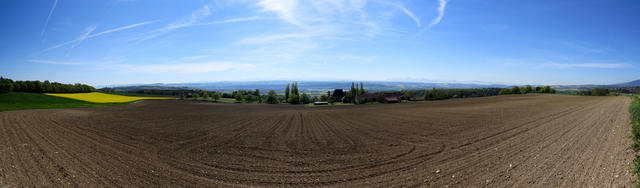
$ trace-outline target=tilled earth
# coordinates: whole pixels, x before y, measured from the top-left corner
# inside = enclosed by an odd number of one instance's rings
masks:
[[[553,95],[520,95],[463,99],[402,104],[325,107],[312,108],[290,105],[220,104],[174,100],[143,102],[129,105],[97,108],[32,110],[0,112],[0,187],[47,186],[107,186],[111,187],[152,186],[174,187],[179,186],[293,186],[378,187],[404,186],[411,187],[577,187],[612,187],[631,186],[634,181],[628,107],[631,100],[627,97],[588,97]]]

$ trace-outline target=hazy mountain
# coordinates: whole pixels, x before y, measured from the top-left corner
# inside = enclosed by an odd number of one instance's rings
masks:
[[[234,81],[212,82],[190,83],[169,83],[165,84],[161,83],[151,84],[145,84],[133,86],[129,85],[125,86],[115,86],[114,88],[125,91],[137,89],[189,89],[194,88],[217,91],[227,92],[242,89],[248,90],[259,89],[263,91],[274,90],[279,91],[283,91],[288,83],[292,81],[276,80],[272,81]],[[414,89],[445,88],[493,88],[508,87],[507,85],[495,84],[482,84],[460,83],[435,83],[413,82],[374,81],[363,81],[364,88],[369,91],[401,90]],[[332,91],[335,89],[344,89],[348,90],[350,88],[352,81],[299,81],[298,85],[301,91],[310,92],[321,92]]]

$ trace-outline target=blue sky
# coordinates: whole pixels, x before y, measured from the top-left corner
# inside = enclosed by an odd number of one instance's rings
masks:
[[[635,0],[606,1],[578,0],[489,0],[485,1],[463,0],[415,0],[411,1],[375,0],[331,0],[321,1],[275,0],[193,0],[189,1],[169,0],[112,0],[106,1],[62,0],[45,0],[33,1],[7,0],[0,2],[0,75],[20,80],[49,80],[67,83],[78,82],[99,85],[136,83],[274,80],[376,80],[380,81],[479,82],[526,84],[604,84],[624,82],[640,78],[640,2]]]

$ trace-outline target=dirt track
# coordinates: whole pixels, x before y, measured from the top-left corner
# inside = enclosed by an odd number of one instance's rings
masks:
[[[81,109],[34,110],[0,112],[0,187],[10,186],[160,186],[339,186],[343,187],[364,186],[387,187],[397,185],[409,186],[508,187],[540,186],[545,187],[610,187],[631,186],[634,178],[632,159],[628,106],[631,100],[627,97],[587,97],[552,95],[491,97],[406,104],[305,108],[301,106],[281,105],[246,105],[201,103],[181,101],[152,101],[122,106]]]

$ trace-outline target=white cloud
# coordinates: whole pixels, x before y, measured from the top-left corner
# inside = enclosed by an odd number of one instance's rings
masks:
[[[303,25],[300,21],[295,11],[297,11],[298,1],[296,0],[262,0],[256,4],[262,7],[262,11],[265,12],[274,12],[282,19],[286,21],[295,25]]]
[[[226,62],[204,62],[202,63],[190,63],[180,64],[158,65],[125,65],[126,69],[137,72],[156,73],[179,73],[184,74],[205,73],[222,71],[234,69],[246,69],[256,67],[252,64],[246,64]]]
[[[547,64],[549,66],[559,68],[604,68],[609,69],[626,68],[632,65],[628,64],[622,63],[558,63],[552,62]]]
[[[427,27],[428,28],[430,28],[436,25],[441,22],[442,18],[444,17],[445,13],[446,6],[448,2],[448,0],[439,0],[438,15]]]
[[[57,5],[58,0],[54,0],[54,3],[45,21],[45,24],[41,32],[41,36],[45,34],[46,28],[50,19],[50,18],[52,15]]]

